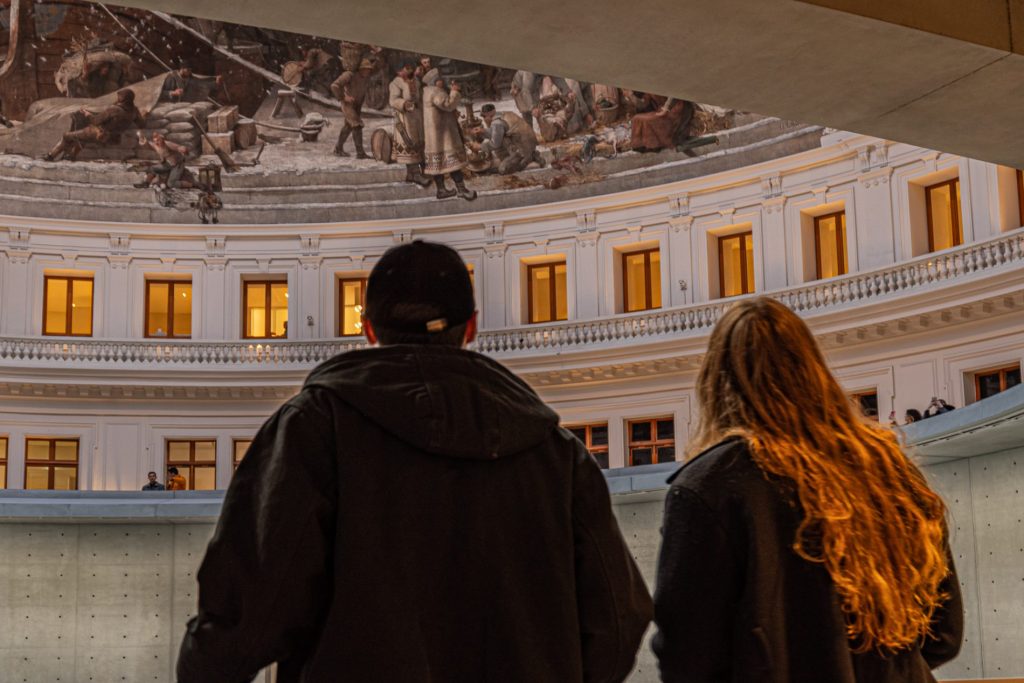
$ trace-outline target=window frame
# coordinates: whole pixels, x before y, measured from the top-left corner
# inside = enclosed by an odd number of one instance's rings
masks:
[[[0,490],[6,490],[9,473],[9,449],[10,445],[8,436],[0,436],[0,442],[2,442],[3,448],[1,453],[0,451],[0,463],[3,467],[3,475],[0,479]]]
[[[526,264],[527,272],[527,318],[528,324],[542,324],[568,320],[568,300],[567,296],[568,280],[568,271],[567,260],[563,260],[545,262],[533,264]],[[551,285],[550,289],[549,304],[553,317],[549,320],[534,320],[533,290],[534,286],[533,271],[542,269],[548,269]],[[557,312],[558,308],[557,285],[555,270],[559,266],[564,266],[566,270],[566,317],[560,319]]]
[[[855,404],[863,415],[867,418],[879,423],[878,398],[878,391],[876,387],[871,389],[865,389],[853,392],[848,395],[849,399]],[[861,397],[874,396],[875,397],[876,413],[873,417],[864,413]]]
[[[1024,227],[1024,170],[1020,169],[1016,169],[1016,180],[1018,197],[1020,225]]]
[[[642,249],[621,252],[620,256],[621,260],[622,280],[623,289],[622,308],[624,313],[635,313],[657,309],[653,305],[653,279],[651,269],[651,253],[662,251],[659,246]],[[644,254],[645,289],[644,294],[645,307],[633,310],[629,310],[629,296],[630,292],[628,280],[627,258],[635,255]]]
[[[185,438],[165,438],[165,459],[164,469],[165,473],[170,467],[177,467],[180,471],[183,467],[188,469],[187,486],[186,490],[208,490],[195,488],[196,477],[194,472],[195,468],[200,467],[212,469],[214,477],[214,488],[209,490],[216,490],[217,472],[217,438],[209,438],[189,439]],[[189,461],[171,461],[170,449],[172,443],[189,443]],[[197,443],[212,443],[214,448],[214,459],[210,461],[195,461],[195,454]]]
[[[237,469],[243,459],[245,454],[254,441],[254,438],[232,438],[232,457],[233,471],[237,471]],[[243,450],[242,456],[238,456],[238,445],[241,443],[248,443],[244,452]]]
[[[950,203],[955,205],[951,210],[951,221],[953,229],[953,243],[949,248],[960,246],[964,243],[961,216],[962,209],[960,200],[959,185],[959,176],[942,181],[924,187],[926,215],[926,224],[928,243],[928,253],[935,252],[935,238],[933,225],[932,204],[930,197],[932,191],[945,186],[950,186]]]
[[[999,390],[997,394],[1007,390],[1006,381],[1007,374],[1016,371],[1024,375],[1021,364],[1017,364],[977,371],[973,373],[974,384],[975,388],[974,401],[984,400],[981,394],[981,378],[997,375],[999,379]]]
[[[847,257],[845,209],[813,217],[813,226],[815,245],[815,256],[816,280],[823,279],[822,271],[821,232],[820,227],[821,221],[831,218],[836,218],[837,225],[836,236],[836,249],[839,272],[834,277],[845,275],[849,272]]]
[[[604,461],[609,464],[601,469],[610,469],[610,426],[608,422],[590,422],[592,423],[572,424],[563,425],[568,431],[583,429],[585,438],[583,442],[587,450],[593,457],[595,453],[603,453],[605,456]],[[594,446],[592,443],[593,436],[592,432],[594,427],[604,427],[608,432],[609,439],[605,445],[600,445]],[[598,463],[600,467],[600,461]]]
[[[662,463],[658,458],[659,448],[663,446],[676,446],[675,431],[675,416],[661,416],[659,417],[632,419],[626,420],[626,462],[628,467],[641,466],[633,464],[633,449],[648,447],[652,449],[652,465]],[[652,440],[643,441],[632,441],[632,430],[633,424],[650,423]],[[667,420],[673,423],[673,437],[669,439],[657,439],[657,422]],[[675,455],[672,461],[676,461]]]
[[[191,339],[193,335],[174,335],[174,285],[187,284],[191,287],[193,283],[191,279],[186,280],[152,279],[146,278],[144,309],[143,330],[145,338],[163,339],[167,338],[180,339]],[[167,334],[162,336],[150,334],[148,330],[150,307],[150,284],[168,284],[168,309]],[[194,291],[192,304],[194,312]]]
[[[289,339],[287,324],[285,336],[280,337],[272,336],[272,288],[273,284],[285,284],[286,299],[288,299],[288,279],[244,279],[242,283],[242,297],[243,339],[263,340],[285,340]],[[248,285],[264,284],[266,288],[264,307],[265,318],[264,335],[249,335],[249,292]]]
[[[25,440],[25,474],[23,487],[27,489],[29,467],[46,467],[48,480],[47,489],[33,489],[54,491],[55,467],[71,467],[71,461],[59,460],[55,459],[56,443],[60,441],[74,442],[76,446],[74,463],[75,477],[75,488],[66,490],[80,490],[80,468],[81,448],[80,437],[35,437],[27,436]],[[28,456],[29,450],[28,446],[31,441],[40,441],[49,443],[49,460],[30,459]]]
[[[748,239],[752,250],[752,230],[717,236],[717,244],[719,267],[719,298],[730,298],[736,296],[742,296],[755,293],[753,280],[755,274],[747,272],[746,252]],[[725,295],[725,282],[724,251],[722,247],[722,241],[740,237],[740,252],[742,256],[740,263],[741,287],[743,291],[739,294]],[[820,268],[820,260],[817,267]]]
[[[42,336],[92,337],[94,329],[95,305],[95,297],[96,285],[94,276],[78,276],[50,275],[44,274],[44,284],[42,308]],[[51,280],[63,280],[68,282],[65,323],[65,332],[47,332],[47,312],[48,292]],[[90,294],[90,308],[89,333],[72,333],[73,297],[73,281],[87,281],[92,283]]]
[[[338,282],[337,297],[338,295],[337,321],[336,332],[338,337],[351,338],[365,336],[365,332],[361,331],[356,334],[344,334],[344,287],[346,283],[359,282],[361,285],[361,301],[359,305],[365,310],[365,299],[368,280],[368,276],[362,276],[360,277],[339,277]]]

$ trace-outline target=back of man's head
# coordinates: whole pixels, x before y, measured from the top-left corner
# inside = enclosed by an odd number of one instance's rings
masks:
[[[460,346],[466,341],[467,327],[476,312],[473,286],[465,264],[456,251],[444,245],[417,240],[388,250],[370,273],[365,300],[365,317],[369,322],[377,341],[383,345],[403,343]]]

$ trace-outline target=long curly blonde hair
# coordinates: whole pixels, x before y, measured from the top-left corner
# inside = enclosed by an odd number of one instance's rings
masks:
[[[938,587],[949,571],[945,550],[945,505],[905,454],[894,432],[862,417],[832,375],[810,330],[796,314],[774,299],[756,298],[736,303],[722,317],[713,332],[698,380],[699,423],[689,449],[692,455],[736,434],[747,441],[754,461],[766,475],[788,482],[798,498],[802,516],[792,548],[802,558],[825,566],[840,596],[853,651],[899,651],[927,635],[933,611],[946,597]]]

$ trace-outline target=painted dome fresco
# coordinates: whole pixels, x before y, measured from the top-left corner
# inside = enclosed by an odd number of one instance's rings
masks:
[[[560,75],[528,72],[407,51],[395,46],[370,45],[80,1],[0,0],[0,214],[119,222],[272,224],[357,221],[440,215],[530,206],[630,190],[710,174],[818,146],[821,128]]]

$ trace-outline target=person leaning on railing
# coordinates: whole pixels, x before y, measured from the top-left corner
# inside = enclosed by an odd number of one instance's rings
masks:
[[[734,304],[714,328],[696,386],[701,417],[691,448],[697,454],[670,478],[656,582],[654,650],[665,682],[741,681],[745,682],[922,683],[934,681],[930,670],[957,656],[963,637],[962,600],[949,547],[944,503],[901,449],[895,432],[859,415],[829,370],[810,330],[797,315],[773,299],[757,298]]]

